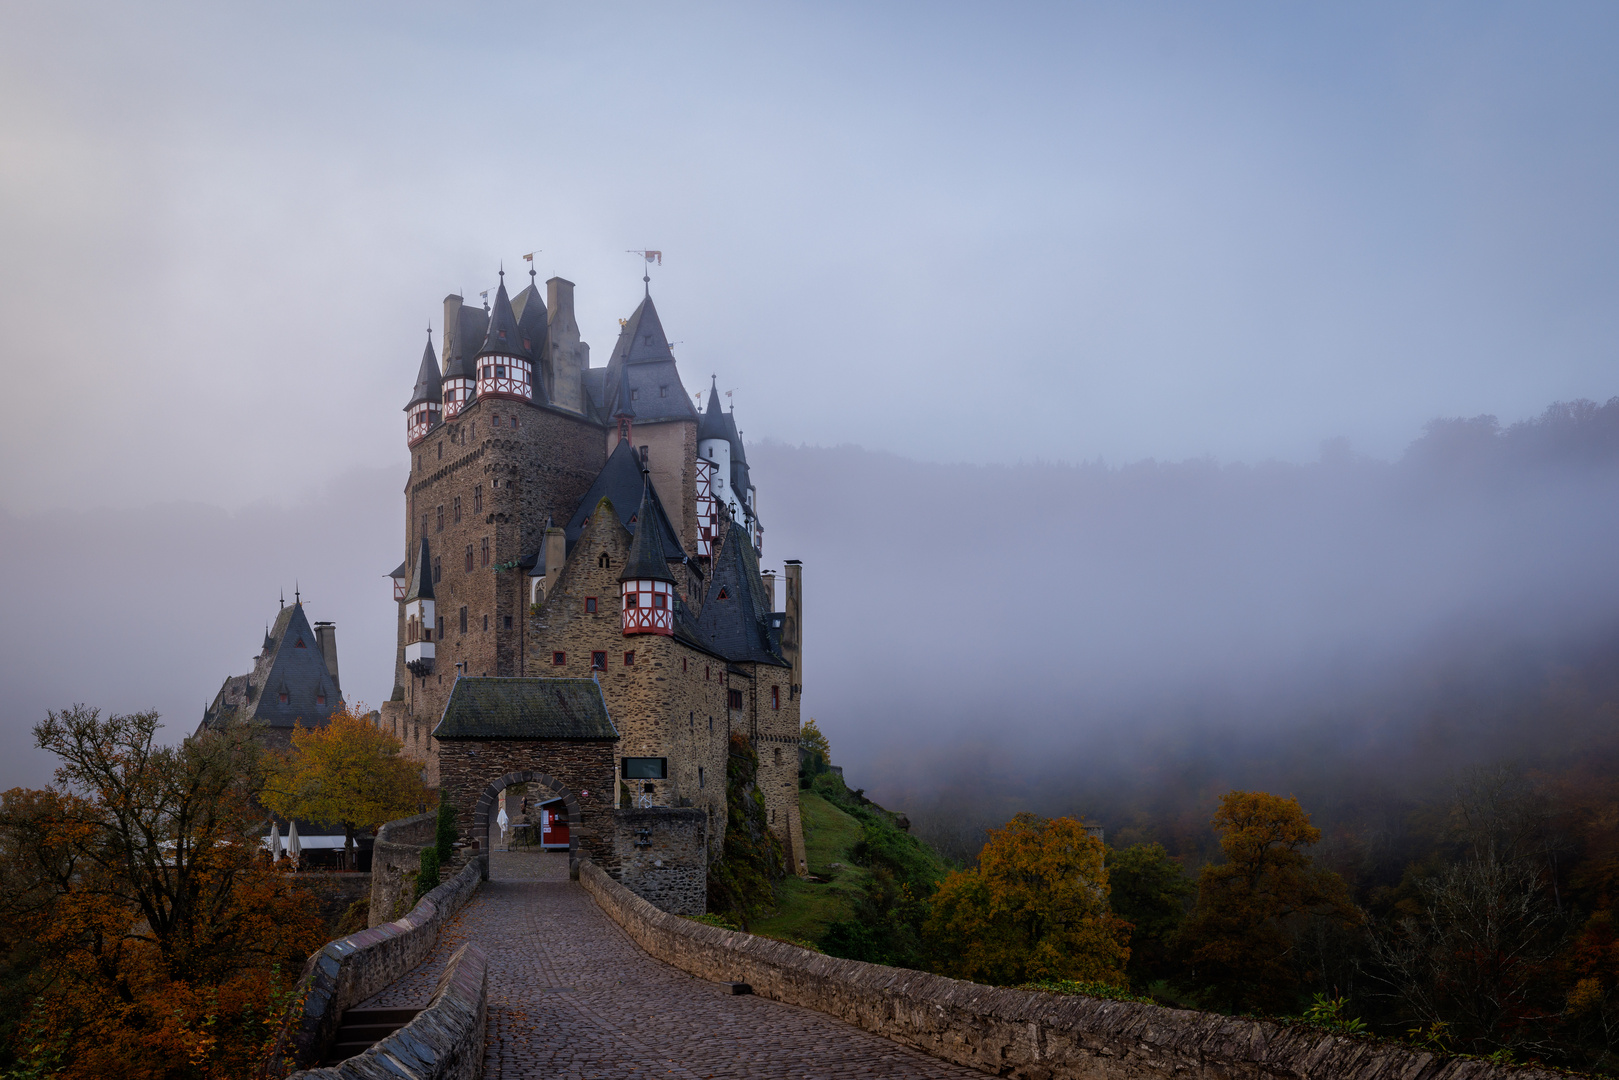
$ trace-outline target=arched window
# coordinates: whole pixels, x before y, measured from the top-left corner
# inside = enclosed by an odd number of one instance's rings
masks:
[[[603,569],[610,569],[611,565],[611,558],[607,553],[603,552],[598,559],[598,566]]]

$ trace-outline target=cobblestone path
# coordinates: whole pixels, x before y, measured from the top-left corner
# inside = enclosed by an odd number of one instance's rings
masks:
[[[899,1080],[976,1080],[984,1074],[922,1055],[821,1013],[752,996],[732,997],[716,985],[649,958],[608,918],[581,887],[567,879],[566,854],[492,853],[491,878],[444,932],[436,952],[417,969],[365,1003],[369,1006],[424,1006],[448,957],[464,940],[474,940],[489,954],[489,1035],[484,1080],[583,1080],[672,1077],[681,1080],[877,1077]]]

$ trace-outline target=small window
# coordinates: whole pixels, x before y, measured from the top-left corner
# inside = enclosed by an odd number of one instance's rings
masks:
[[[474,512],[482,512],[482,485],[478,485],[474,487],[473,500]]]
[[[649,448],[647,445],[643,445],[638,448],[638,450],[640,461],[643,466],[647,464],[649,457]]]
[[[634,609],[638,607],[638,594],[634,592],[629,592],[624,595],[623,601],[625,609]]]
[[[722,586],[717,596],[717,600],[729,600],[729,595],[728,590]]]
[[[485,613],[482,618],[483,622],[483,631],[487,632],[489,628],[489,616]]]
[[[667,758],[645,758],[627,757],[622,760],[622,778],[627,779],[667,779]]]
[[[424,513],[421,520],[421,526],[420,535],[424,535],[428,532],[429,526],[429,518],[428,514]]]
[[[666,594],[660,593],[655,593],[653,597],[653,607],[656,609],[665,609],[667,605],[667,598]]]
[[[598,567],[604,569],[611,569],[611,558],[607,553],[603,552],[598,559]]]
[[[501,418],[497,413],[492,416],[492,426],[498,429],[501,425]]]
[[[632,401],[638,400],[638,390],[632,388],[630,397]]]
[[[278,692],[278,700],[280,704],[287,704],[289,696],[286,690]]]
[[[437,444],[437,458],[441,460],[443,455],[443,442]]]
[[[711,678],[711,665],[705,665],[705,681],[709,681]]]
[[[771,691],[771,697],[772,709],[780,709],[780,690],[779,686],[772,686]]]
[[[782,754],[781,749],[778,747],[773,749],[773,764],[779,768],[782,764]]]
[[[635,654],[633,650],[624,652],[624,666],[633,666],[635,659]]]
[[[305,643],[301,637],[296,639],[294,648],[306,648]]]
[[[444,525],[444,507],[440,505],[436,507],[436,531],[442,532]]]
[[[491,558],[490,551],[490,539],[487,537],[481,539],[481,565],[488,566]]]
[[[432,577],[435,584],[441,580],[442,571],[441,566],[441,561],[440,557],[433,557]]]
[[[445,629],[444,616],[438,616],[436,620],[437,628],[437,635],[440,640],[444,637]]]
[[[565,665],[566,661],[566,652],[556,651],[553,654],[553,664],[557,666]]]
[[[515,415],[509,418],[509,426],[514,430],[518,428],[518,419]]]
[[[512,629],[513,616],[503,616],[503,629],[508,630]]]
[[[473,571],[473,545],[467,543],[464,553],[464,571],[469,573]]]
[[[659,387],[660,393],[660,398],[667,398],[668,394],[668,389],[667,384]]]
[[[317,691],[316,700],[317,705],[326,705],[326,696],[323,690]]]
[[[586,613],[597,613],[597,597],[585,597],[585,609]]]
[[[743,708],[743,701],[741,689],[727,689],[727,698],[728,708],[735,710],[739,710]]]
[[[596,670],[605,670],[606,664],[606,651],[594,651],[590,654],[592,658],[591,662],[592,668]]]
[[[700,765],[698,769],[699,775],[699,784],[700,790],[706,786],[706,781],[705,768]]]
[[[461,498],[458,496],[453,499],[452,518],[454,522],[460,522],[462,516],[461,509]]]
[[[468,626],[468,606],[461,606],[459,609],[459,631],[463,634],[467,632]]]
[[[682,672],[685,673],[687,672],[688,668],[687,658],[683,657],[682,660]]]

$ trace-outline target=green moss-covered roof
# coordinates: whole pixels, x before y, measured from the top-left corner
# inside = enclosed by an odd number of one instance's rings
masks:
[[[439,739],[534,739],[617,740],[618,734],[610,719],[600,687],[594,680],[571,678],[510,678],[464,677],[456,680],[443,716],[432,734]]]

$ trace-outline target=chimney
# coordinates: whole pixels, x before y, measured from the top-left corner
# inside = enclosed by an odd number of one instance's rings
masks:
[[[552,331],[577,332],[574,308],[574,283],[559,277],[552,277],[546,282],[548,314]]]
[[[783,657],[792,664],[792,693],[795,698],[801,693],[802,675],[801,627],[802,597],[802,566],[800,560],[786,560],[783,571],[786,593],[783,607],[786,617],[783,622],[781,637]]]
[[[440,329],[440,356],[441,370],[447,367],[453,338],[459,323],[459,315],[464,299],[458,294],[448,294],[443,301],[444,320]]]
[[[776,574],[773,570],[760,573],[767,595],[767,608],[769,612],[777,611],[775,596]]]
[[[330,622],[317,622],[314,626],[318,644],[323,654],[328,672],[337,688],[341,692],[335,632],[335,624]]]

